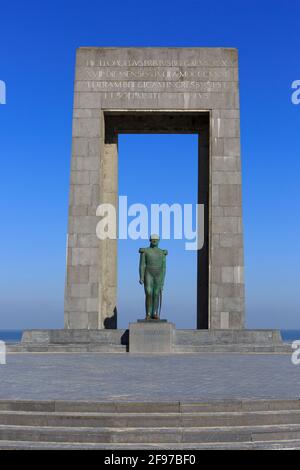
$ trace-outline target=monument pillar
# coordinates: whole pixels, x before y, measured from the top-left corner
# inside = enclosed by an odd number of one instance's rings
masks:
[[[99,301],[98,320],[99,328],[117,328],[117,239],[108,239],[99,241]],[[114,205],[117,217],[118,213],[118,153],[117,136],[110,137],[109,142],[104,141],[101,149],[100,162],[100,176],[103,184],[100,185],[99,204],[108,203]]]

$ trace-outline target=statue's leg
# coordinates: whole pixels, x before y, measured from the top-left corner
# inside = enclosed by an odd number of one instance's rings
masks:
[[[153,288],[154,294],[154,301],[153,309],[155,313],[154,312],[154,317],[157,319],[159,319],[160,314],[159,310],[160,300],[160,296],[162,288],[163,282],[163,273],[161,273],[156,276],[155,275],[154,284],[154,290]]]
[[[159,275],[157,276],[155,276],[153,286],[153,314],[154,318],[159,318],[159,300],[161,285],[161,276]]]
[[[152,306],[153,298],[152,300],[153,290],[153,276],[147,271],[146,271],[144,280],[145,296],[146,319],[148,317],[152,317]]]

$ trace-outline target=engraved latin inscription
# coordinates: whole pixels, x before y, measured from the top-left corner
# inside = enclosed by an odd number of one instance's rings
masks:
[[[75,92],[100,92],[103,99],[132,100],[144,100],[155,99],[159,93],[168,93],[168,99],[172,99],[172,93],[183,93],[191,98],[196,97],[201,97],[203,93],[231,93],[237,89],[237,67],[225,59],[216,57],[208,62],[204,59],[200,60],[170,60],[160,59],[154,60],[150,59],[132,60],[127,59],[109,60],[105,59],[89,60],[77,68]]]

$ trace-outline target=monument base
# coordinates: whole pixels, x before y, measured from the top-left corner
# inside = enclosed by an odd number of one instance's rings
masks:
[[[137,323],[141,323],[148,322],[146,323],[152,322],[156,323],[161,322],[167,322],[167,319],[157,319],[151,318],[149,319],[139,319],[138,318]]]
[[[129,353],[172,353],[173,349],[175,325],[164,320],[139,320],[135,323],[131,323],[129,326]]]
[[[23,332],[21,343],[7,343],[7,352],[83,352],[120,353],[133,352],[134,342],[142,338],[135,337],[135,333],[140,333],[147,328],[148,337],[153,342],[162,340],[167,342],[158,352],[183,353],[292,353],[291,345],[283,342],[279,330],[198,330],[176,329],[172,323],[150,320],[130,324],[130,341],[129,337],[129,330],[115,329],[89,330],[83,329],[37,330],[27,330]],[[140,352],[154,352],[148,344],[148,351],[144,350]],[[171,336],[172,344],[170,345],[170,328],[173,332]],[[158,335],[154,334],[155,329],[159,331]],[[159,339],[155,339],[156,335]]]

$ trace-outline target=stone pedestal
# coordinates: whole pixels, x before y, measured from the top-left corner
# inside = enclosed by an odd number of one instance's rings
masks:
[[[164,320],[139,320],[135,323],[131,323],[129,326],[129,353],[169,353],[173,352],[173,348],[175,325]]]

